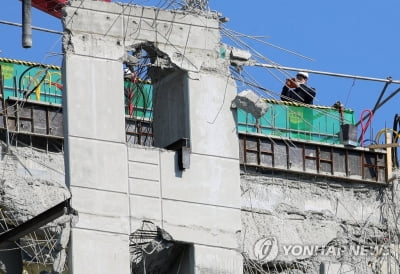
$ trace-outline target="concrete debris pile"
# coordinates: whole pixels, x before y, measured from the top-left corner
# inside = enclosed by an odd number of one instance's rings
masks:
[[[143,221],[142,226],[130,235],[130,242],[131,264],[132,273],[143,274],[148,272],[153,273],[177,273],[176,268],[178,264],[176,263],[178,259],[181,259],[186,250],[187,246],[183,244],[175,242],[171,236],[166,231],[149,221]]]
[[[232,103],[232,107],[234,108],[238,108],[243,110],[246,112],[250,113],[256,118],[260,118],[266,113],[268,105],[267,104],[263,98],[255,93],[254,91],[250,90],[244,90],[237,95]]]
[[[398,269],[399,246],[395,244],[399,241],[398,219],[400,215],[398,211],[398,200],[392,199],[393,195],[398,196],[398,183],[394,184],[392,188],[382,185],[368,185],[348,184],[329,182],[303,180],[297,177],[281,176],[277,174],[270,176],[254,175],[249,172],[242,175],[241,185],[243,206],[242,221],[243,226],[242,237],[245,270],[262,269],[263,273],[270,273],[276,269],[280,269],[279,273],[292,273],[294,269],[308,273],[338,273],[331,269],[351,269],[351,273],[384,273]]]
[[[70,197],[70,193],[64,183],[64,157],[63,153],[52,153],[41,151],[26,147],[8,147],[2,146],[0,165],[1,176],[0,183],[0,223],[2,232],[8,231],[29,220]],[[68,216],[64,216],[59,218],[36,231],[21,238],[18,245],[24,265],[24,269],[28,271],[26,267],[34,265],[39,269],[53,271],[53,273],[61,273],[65,269],[66,259],[66,248],[68,244],[70,228],[72,217]],[[6,259],[2,261],[5,268],[10,268]],[[46,266],[53,265],[49,270]]]

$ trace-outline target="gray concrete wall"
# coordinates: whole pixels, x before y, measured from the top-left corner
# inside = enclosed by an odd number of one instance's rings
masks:
[[[219,58],[220,37],[218,17],[214,14],[201,16],[178,11],[169,11],[97,1],[71,1],[71,5],[65,9],[64,24],[64,60],[63,71],[66,96],[64,103],[66,134],[66,179],[72,193],[72,205],[79,213],[79,223],[72,229],[71,244],[71,273],[129,273],[128,234],[138,228],[141,220],[152,220],[173,236],[175,240],[194,243],[192,273],[242,273],[242,261],[237,249],[237,235],[240,230],[240,186],[237,136],[233,112],[229,109],[237,88],[228,73],[229,61]],[[191,140],[190,168],[183,171],[177,169],[177,153],[157,149],[125,148],[122,64],[126,52],[141,43],[151,44],[179,73],[167,76],[155,84],[163,83],[155,92],[155,134],[159,146],[168,145],[177,138],[186,137]],[[87,264],[95,257],[97,264]]]
[[[68,41],[63,45],[69,50],[89,56],[98,56],[105,59],[122,59],[123,55],[118,50],[128,50],[140,43],[147,42],[153,43],[158,50],[166,54],[174,65],[189,71],[199,71],[203,67],[215,67],[218,59],[220,38],[218,16],[214,13],[204,16],[189,13],[182,11],[166,11],[155,8],[97,1],[71,0],[69,8],[65,8],[66,14],[63,22],[67,23],[66,29],[73,30],[73,34],[68,35]]]
[[[188,76],[186,72],[181,70],[177,70],[165,77],[164,77],[153,86],[154,95],[153,110],[154,108],[153,123],[154,146],[159,147],[165,147],[182,138],[189,138],[190,134],[189,94],[187,84],[188,83],[187,78]]]
[[[237,236],[241,230],[240,211],[240,194],[238,142],[235,120],[235,114],[229,106],[236,95],[236,87],[234,81],[228,75],[226,66],[221,66],[221,70],[214,67],[215,71],[187,72],[177,71],[155,83],[154,102],[154,135],[155,145],[164,147],[183,137],[189,138],[191,146],[190,167],[184,170],[179,170],[177,152],[136,147],[129,149],[129,169],[131,201],[131,208],[139,208],[140,214],[134,213],[133,223],[149,218],[171,234],[175,240],[194,243],[194,273],[242,273],[242,258],[238,250]]]
[[[124,105],[123,98],[123,83],[121,74],[122,66],[119,60],[105,60],[97,55],[87,56],[74,52],[67,51],[64,58],[63,72],[66,95],[64,102],[64,116],[66,120],[66,132],[65,136],[66,152],[65,156],[67,175],[65,180],[72,193],[72,207],[79,212],[79,221],[71,232],[71,246],[72,250],[70,260],[72,273],[107,273],[111,272],[120,273],[129,273],[129,263],[128,236],[130,232],[128,224],[128,204],[127,155],[125,143]],[[97,264],[87,264],[92,258],[96,258]],[[101,53],[101,46],[97,47]]]
[[[122,45],[118,48],[117,39],[112,32],[107,35],[103,24],[91,17],[100,13],[72,8],[66,8],[65,27],[72,34],[64,45],[63,77],[65,96],[64,100],[65,136],[66,151],[65,156],[67,176],[66,182],[72,192],[72,207],[78,211],[79,220],[71,232],[70,269],[72,273],[130,273],[129,242],[128,180],[127,153],[125,142],[124,103],[122,71],[122,64],[119,59],[124,53]],[[89,263],[95,259],[95,264]]]
[[[194,273],[242,273],[242,259],[238,249],[237,237],[241,229],[240,213],[239,184],[239,172],[237,160],[231,159],[219,159],[215,157],[207,157],[191,153],[191,167],[184,171],[179,171],[176,152],[153,148],[147,148],[136,146],[128,148],[129,162],[129,176],[131,219],[131,228],[139,228],[142,220],[149,220],[166,230],[175,240],[180,241],[194,243]]]
[[[215,161],[210,161],[215,167],[207,172],[199,172],[200,167],[205,165],[204,160],[194,155],[191,168],[183,172],[178,170],[176,152],[138,147],[129,147],[129,176],[131,199],[131,206],[134,210],[131,220],[132,226],[138,228],[143,218],[152,221],[170,233],[175,240],[234,249],[238,247],[236,235],[240,230],[240,201],[232,198],[239,191],[236,184],[223,183],[226,179],[235,182],[239,176],[228,164],[222,165]],[[224,178],[217,175],[228,172],[232,173]]]

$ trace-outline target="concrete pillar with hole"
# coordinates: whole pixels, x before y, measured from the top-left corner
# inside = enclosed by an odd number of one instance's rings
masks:
[[[238,143],[234,111],[229,107],[236,93],[236,86],[229,74],[229,61],[222,52],[218,16],[213,13],[200,15],[186,11],[167,11],[153,8],[96,1],[83,1],[73,0],[64,10],[64,62],[63,66],[64,84],[65,142],[66,181],[72,193],[72,206],[78,211],[79,220],[72,229],[69,258],[71,273],[130,273],[129,234],[138,228],[136,219],[151,219],[171,235],[176,241],[190,243],[193,247],[181,273],[242,273],[242,258],[238,249],[237,235],[241,230],[240,207],[240,185]],[[147,49],[152,55],[153,69],[149,70],[154,84],[154,132],[155,148],[128,147],[125,141],[125,125],[122,65],[127,53],[141,47]],[[190,149],[183,169],[179,164],[177,152],[163,149],[183,138],[190,140]],[[145,172],[144,165],[139,159],[141,154],[152,158],[149,165],[155,173]],[[145,194],[139,192],[138,177],[152,177],[141,181],[143,192],[155,189],[154,193]]]

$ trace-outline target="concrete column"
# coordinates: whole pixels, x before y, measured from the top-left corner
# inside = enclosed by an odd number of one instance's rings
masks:
[[[118,45],[118,39],[96,34],[102,32],[104,26],[99,22],[93,19],[88,24],[82,23],[74,24],[74,20],[85,20],[89,18],[82,10],[72,9],[67,10],[64,20],[65,28],[71,30],[65,36],[64,51],[65,55],[63,64],[64,88],[65,147],[66,182],[72,194],[72,207],[78,211],[79,219],[71,231],[70,273],[130,273],[129,240],[129,224],[128,219],[129,213],[127,167],[127,153],[125,141],[125,130],[122,62],[117,58],[123,56],[123,47]],[[98,14],[93,11],[92,16]]]
[[[66,97],[64,108],[64,114],[66,118],[66,145],[65,160],[67,173],[66,180],[72,194],[72,207],[78,211],[79,220],[76,226],[72,228],[71,239],[72,251],[70,257],[72,273],[129,273],[129,256],[128,241],[129,229],[128,225],[129,207],[127,192],[127,154],[125,142],[124,121],[123,81],[121,76],[122,64],[117,61],[102,60],[91,57],[75,55],[67,53],[64,60],[65,89]],[[96,263],[88,263],[93,261],[96,257]]]
[[[240,207],[240,186],[238,144],[234,112],[229,108],[236,93],[235,83],[229,76],[229,61],[219,57],[220,47],[219,21],[216,13],[203,16],[177,11],[167,11],[151,8],[93,1],[79,1],[73,0],[65,10],[64,65],[66,145],[66,178],[72,192],[73,207],[79,211],[79,223],[72,230],[72,273],[129,273],[128,234],[139,227],[128,228],[142,219],[151,220],[160,225],[178,241],[194,243],[190,260],[185,264],[192,273],[242,273],[242,261],[238,249],[237,234],[241,230]],[[122,61],[125,51],[140,44],[145,44],[169,63],[172,73],[162,76],[155,82],[154,109],[154,130],[156,145],[163,147],[183,137],[189,138],[191,142],[190,168],[182,171],[177,168],[177,157],[174,151],[159,150],[154,153],[132,148],[126,149],[125,143]],[[128,176],[130,186],[128,199]],[[96,258],[96,263],[87,263]],[[130,211],[130,222],[126,221]]]

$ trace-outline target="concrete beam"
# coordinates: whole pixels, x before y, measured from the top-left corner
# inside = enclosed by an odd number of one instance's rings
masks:
[[[65,15],[64,21],[65,35],[64,50],[75,54],[93,56],[107,59],[122,60],[126,50],[133,50],[139,43],[150,42],[160,51],[166,54],[174,65],[186,70],[199,71],[202,66],[214,66],[216,58],[218,60],[220,43],[219,22],[217,14],[211,13],[206,16],[202,16],[182,11],[167,11],[154,8],[116,3],[106,3],[98,1],[86,1],[77,0],[70,1],[70,5],[64,9]]]

